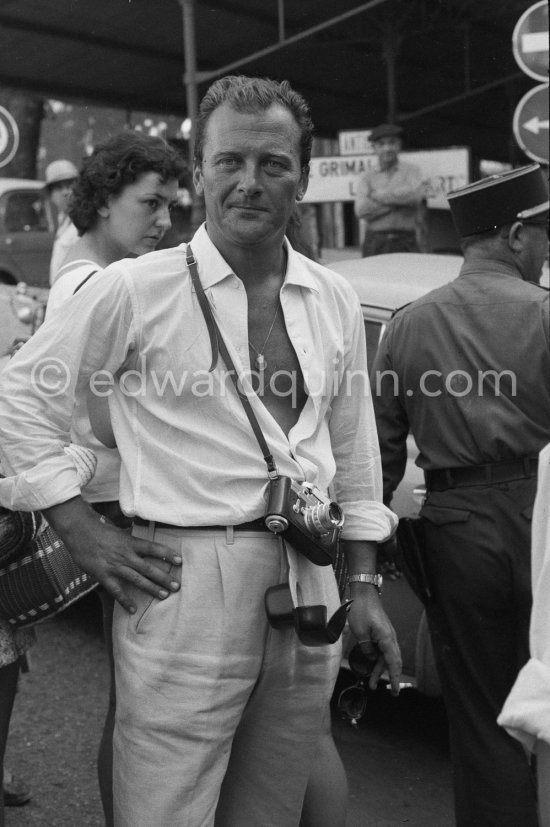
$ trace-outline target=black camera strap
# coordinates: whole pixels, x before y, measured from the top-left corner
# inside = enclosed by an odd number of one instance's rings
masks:
[[[268,475],[272,480],[279,476],[277,468],[274,460],[247,395],[241,390],[239,376],[230,355],[215,319],[209,302],[202,286],[198,272],[197,263],[189,243],[187,246],[186,259],[192,281],[208,330],[212,353],[212,362],[209,370],[213,371],[217,363],[219,353],[228,369],[237,393],[259,445],[268,469]]]

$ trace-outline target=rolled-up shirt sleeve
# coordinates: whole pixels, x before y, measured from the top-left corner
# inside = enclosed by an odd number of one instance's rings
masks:
[[[114,265],[67,301],[63,312],[44,324],[7,364],[0,376],[0,458],[3,474],[13,479],[0,480],[0,503],[8,508],[24,510],[40,510],[66,501],[79,494],[81,488],[73,462],[64,449],[69,443],[77,387],[86,387],[95,371],[103,369],[114,376],[132,347],[134,338],[130,295],[124,279]]]
[[[521,670],[497,720],[510,734],[523,743],[529,751],[533,751],[537,739],[550,744],[550,666],[535,658],[531,658]]]
[[[342,380],[333,402],[330,422],[331,438],[336,469],[333,485],[336,498],[343,509],[345,517],[342,538],[346,540],[366,540],[380,542],[389,538],[397,527],[397,516],[382,503],[382,473],[377,431],[369,385],[365,334],[361,309],[357,301],[348,332],[349,337],[345,349],[346,356]]]

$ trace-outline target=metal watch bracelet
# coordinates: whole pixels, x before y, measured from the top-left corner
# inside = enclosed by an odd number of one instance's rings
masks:
[[[372,574],[359,573],[355,574],[348,575],[348,584],[359,582],[370,584],[375,586],[380,596],[382,594],[383,578],[381,574]]]

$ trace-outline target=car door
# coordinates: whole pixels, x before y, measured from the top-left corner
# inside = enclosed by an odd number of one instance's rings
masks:
[[[0,218],[2,226],[0,232],[0,253],[2,257],[0,269],[6,273],[5,281],[24,281],[31,285],[48,287],[49,283],[49,264],[54,237],[53,226],[46,202],[41,195],[41,189],[38,184],[36,189],[11,189],[0,195]]]
[[[404,680],[410,679],[419,690],[426,694],[435,695],[441,693],[424,609],[402,574],[394,580],[384,557],[384,546],[379,549],[379,564],[385,577],[382,602],[396,632],[402,654]],[[418,450],[413,437],[410,433],[407,439],[407,462],[405,474],[392,499],[391,507],[399,517],[418,515],[424,494],[424,481],[422,472],[415,463]],[[368,366],[371,371],[379,344],[391,315],[391,311],[362,305],[365,328]]]

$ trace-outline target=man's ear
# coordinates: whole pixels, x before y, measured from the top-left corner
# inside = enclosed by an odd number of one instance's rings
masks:
[[[297,190],[296,197],[296,201],[301,201],[304,197],[307,190],[309,179],[309,165],[303,167],[302,170],[299,184]]]
[[[510,226],[507,236],[508,245],[514,253],[518,253],[522,251],[524,247],[524,229],[521,221],[516,221]]]
[[[108,203],[103,205],[97,209],[97,213],[103,218],[108,218],[110,213],[110,207]]]
[[[199,163],[195,163],[193,169],[193,183],[197,194],[199,195],[203,194],[203,187],[202,168]]]

